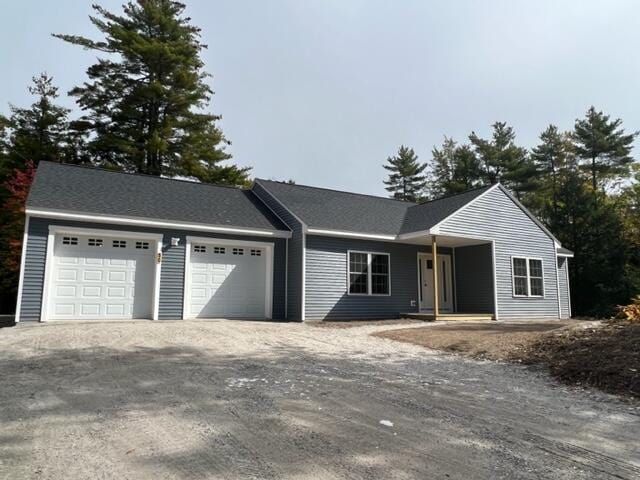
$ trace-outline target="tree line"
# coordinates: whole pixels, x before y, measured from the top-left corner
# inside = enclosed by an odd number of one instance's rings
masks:
[[[517,145],[514,129],[503,122],[494,122],[490,138],[483,138],[472,131],[466,143],[445,137],[442,145],[434,147],[427,162],[421,163],[412,147],[401,146],[396,154],[388,158],[383,167],[390,172],[384,183],[392,197],[413,202],[425,201],[500,182],[512,191],[521,202],[534,213],[575,256],[570,263],[573,314],[603,316],[611,315],[616,305],[628,303],[640,290],[640,166],[631,155],[637,132],[627,133],[622,127],[622,121],[590,107],[583,118],[577,119],[571,131],[564,131],[551,124],[540,134],[538,144],[530,150]]]
[[[54,34],[57,39],[96,52],[100,58],[86,70],[86,78],[68,93],[75,101],[81,113],[72,119],[70,110],[58,104],[59,90],[50,76],[45,73],[35,76],[29,90],[35,100],[29,107],[11,106],[7,115],[0,115],[0,220],[0,313],[12,311],[15,305],[24,219],[24,204],[35,167],[40,160],[86,165],[159,176],[179,176],[201,181],[240,186],[248,184],[249,169],[234,165],[226,148],[230,143],[218,126],[220,116],[210,112],[211,90],[201,57],[205,45],[201,42],[200,31],[185,14],[185,5],[172,0],[142,0],[126,2],[121,13],[113,13],[95,4],[90,20],[100,34],[99,40],[74,35]]]

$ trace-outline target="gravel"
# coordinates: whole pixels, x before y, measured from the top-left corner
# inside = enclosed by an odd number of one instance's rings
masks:
[[[369,334],[393,327],[369,325],[346,329],[315,328],[301,324],[217,321],[58,323],[0,329],[0,478],[72,479],[271,478],[303,479],[514,478],[592,479],[640,477],[640,410],[609,395],[589,390],[574,389],[557,384],[540,369],[447,355],[409,344],[373,337]]]

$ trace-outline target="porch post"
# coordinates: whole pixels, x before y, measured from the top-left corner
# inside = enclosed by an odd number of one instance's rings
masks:
[[[439,313],[439,303],[438,280],[438,272],[437,249],[437,239],[435,235],[432,235],[432,254],[433,266],[432,270],[433,274],[433,310],[434,320],[437,320]]]

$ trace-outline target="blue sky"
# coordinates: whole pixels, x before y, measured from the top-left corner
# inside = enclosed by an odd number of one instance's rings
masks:
[[[627,130],[640,130],[640,63],[638,59],[640,2],[619,0],[605,1],[494,1],[258,0],[186,0],[188,14],[200,28],[208,49],[202,54],[215,92],[211,109],[224,117],[220,125],[233,144],[230,149],[238,164],[254,166],[254,176],[278,179],[292,178],[299,183],[384,195],[382,163],[403,143],[414,148],[422,161],[430,157],[431,148],[447,135],[463,141],[472,130],[486,136],[494,120],[506,121],[515,127],[520,144],[531,147],[549,122],[568,130],[591,104],[624,120]],[[3,2],[0,20],[0,66],[0,112],[7,113],[9,102],[20,106],[30,103],[27,88],[31,77],[43,70],[52,75],[63,93],[85,79],[85,70],[97,55],[50,37],[50,32],[98,36],[88,19],[91,2],[74,0]],[[94,0],[109,9],[119,11],[122,1]],[[61,102],[73,108],[73,101],[64,95]]]

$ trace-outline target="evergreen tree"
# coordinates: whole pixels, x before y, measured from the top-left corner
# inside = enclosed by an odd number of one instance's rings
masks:
[[[205,45],[200,42],[200,29],[192,25],[189,18],[184,16],[185,5],[172,0],[139,0],[125,3],[123,15],[115,14],[97,5],[92,6],[98,15],[90,17],[92,23],[104,35],[104,39],[95,41],[82,36],[54,35],[70,43],[106,54],[87,70],[89,81],[71,91],[79,106],[89,113],[82,120],[87,122],[90,137],[89,148],[97,160],[104,166],[155,175],[195,177],[203,181],[236,184],[246,183],[249,169],[219,165],[232,156],[224,150],[229,143],[217,125],[220,116],[204,112],[213,93],[205,81],[208,76],[204,71],[200,54]]]
[[[535,166],[527,154],[527,150],[515,144],[515,133],[512,127],[508,126],[503,122],[497,122],[492,125],[493,130],[491,139],[482,139],[473,131],[469,137],[471,143],[479,160],[484,184],[494,184],[500,182],[513,191],[519,197],[535,188],[533,181],[535,177]]]
[[[562,180],[561,176],[570,168],[575,166],[572,143],[568,134],[560,132],[556,126],[550,125],[539,135],[540,143],[532,149],[531,158],[535,165],[539,179],[539,183],[535,193],[536,200],[531,199],[529,206],[549,223],[553,223],[553,217],[557,216],[560,201],[559,190]]]
[[[36,101],[28,108],[19,108],[11,105],[11,115],[7,122],[9,131],[8,143],[6,147],[8,164],[12,168],[22,168],[27,161],[32,161],[36,164],[42,160],[61,162],[63,161],[66,136],[68,109],[54,103],[58,95],[58,88],[53,85],[53,78],[44,73],[32,79],[33,85],[29,87],[29,92],[36,97]]]
[[[626,134],[621,127],[622,119],[611,120],[609,116],[591,106],[587,112],[584,119],[576,119],[574,130],[575,152],[582,161],[582,168],[590,174],[592,187],[595,192],[599,187],[606,188],[610,182],[629,175],[629,165],[634,161],[630,155],[632,144],[638,132]]]
[[[423,174],[427,164],[419,164],[418,158],[413,149],[401,145],[396,155],[387,158],[387,164],[383,165],[386,170],[391,172],[383,184],[387,185],[386,190],[392,193],[392,197],[397,199],[414,202],[417,202],[420,198],[426,185],[426,178]]]
[[[432,162],[430,180],[429,185],[431,198],[435,198],[453,194],[460,193],[478,186],[480,182],[480,168],[478,160],[473,150],[467,145],[458,145],[453,139],[445,137],[444,141],[441,148],[434,147],[432,151]]]

